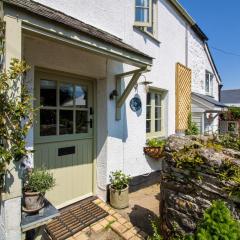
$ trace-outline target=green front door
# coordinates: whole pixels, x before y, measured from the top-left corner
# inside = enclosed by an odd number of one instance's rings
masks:
[[[35,75],[35,92],[36,104],[39,108],[34,131],[35,148],[34,157],[34,167],[41,168],[46,168],[50,170],[56,179],[56,186],[45,195],[56,206],[60,207],[64,206],[88,196],[92,195],[93,189],[93,84],[91,80],[63,74],[55,74],[45,71],[37,71]]]

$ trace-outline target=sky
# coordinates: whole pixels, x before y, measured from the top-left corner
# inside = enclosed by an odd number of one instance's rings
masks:
[[[179,1],[193,18],[208,37],[209,39],[208,43],[216,64],[224,85],[222,89],[233,89],[240,88],[240,0],[179,0]]]

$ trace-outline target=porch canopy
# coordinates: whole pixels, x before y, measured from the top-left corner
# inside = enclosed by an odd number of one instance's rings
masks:
[[[214,99],[213,97],[193,92],[192,95],[192,103],[198,106],[200,110],[201,108],[202,110],[203,111],[199,110],[198,112],[202,112],[202,111],[210,113],[219,113],[227,110],[227,106],[224,104]],[[195,112],[197,112],[196,110],[195,108]]]
[[[110,58],[122,63],[128,64],[135,67],[135,70],[128,72],[116,75],[116,89],[119,89],[119,85],[121,84],[121,79],[127,76],[132,76],[132,78],[125,90],[119,94],[116,100],[116,117],[118,121],[121,117],[120,110],[125,100],[143,72],[150,71],[153,58],[125,43],[119,38],[107,32],[92,26],[70,16],[41,4],[30,0],[3,0],[3,4],[4,16],[9,16],[21,21],[21,28],[24,33],[31,34],[41,37],[47,38],[56,41],[73,46],[78,47],[82,49],[105,57]]]

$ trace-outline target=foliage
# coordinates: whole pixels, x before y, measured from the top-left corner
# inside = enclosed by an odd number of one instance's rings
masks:
[[[240,120],[240,107],[236,107],[232,106],[228,108],[228,111],[220,115],[221,119],[227,121],[236,121]]]
[[[29,69],[28,65],[24,62],[13,58],[10,64],[10,69],[6,71],[2,71],[0,74],[0,134],[2,143],[0,147],[0,174],[4,174],[8,164],[13,160],[20,160],[30,152],[27,149],[25,140],[29,130],[32,125],[33,117],[34,110],[33,110],[31,101],[32,99],[26,88],[21,83],[21,92],[20,96],[13,96],[9,94],[20,90],[16,89],[16,82],[20,81],[24,73]]]
[[[229,183],[228,186],[223,187],[229,194],[240,198],[240,166],[233,162],[229,160],[224,160],[220,167],[214,168],[209,168],[208,171],[212,171],[220,181],[224,181]],[[186,147],[183,148],[185,149],[172,153],[173,158],[176,163],[176,167],[182,169],[191,171],[192,177],[199,178],[199,169],[204,163],[204,158],[200,155],[199,150],[200,145],[195,145]],[[218,143],[214,140],[210,140],[201,147],[211,148],[218,152],[222,151],[223,149],[222,145]]]
[[[219,152],[223,150],[223,146],[220,144],[213,141],[208,141],[205,145],[207,148],[211,148],[215,150],[217,152]]]
[[[150,237],[148,237],[148,240],[163,240],[163,237],[162,237],[156,223],[157,222],[151,221],[151,226],[153,231],[153,235]]]
[[[121,190],[127,187],[127,185],[128,185],[131,178],[125,174],[120,170],[119,171],[111,172],[110,178],[110,182],[112,186],[115,190]]]
[[[197,150],[193,147],[186,148],[186,146],[183,150],[176,152],[173,153],[173,157],[176,162],[176,167],[180,168],[189,169],[195,168],[195,167],[199,166],[204,163],[203,159],[202,159]]]
[[[234,149],[240,151],[240,138],[229,134],[227,134],[219,136],[219,140],[221,145],[226,148],[229,148]]]
[[[147,142],[147,146],[152,147],[158,147],[163,148],[165,146],[166,142],[166,140],[155,138],[151,139],[150,138]]]
[[[214,201],[211,207],[205,211],[203,219],[198,226],[196,231],[194,235],[186,237],[186,240],[225,240],[223,239],[230,240],[236,240],[240,239],[240,223],[236,220],[235,220],[231,214],[230,210],[228,209],[223,201]]]
[[[51,189],[55,186],[55,180],[52,174],[45,169],[33,169],[32,172],[29,173],[26,179],[24,186],[24,191],[37,192],[39,192],[43,194],[47,191]]]
[[[240,167],[229,160],[227,160],[223,162],[220,168],[220,171],[219,176],[220,180],[229,181],[233,183],[233,184],[224,188],[230,193],[228,194],[240,197]]]
[[[199,134],[199,130],[196,123],[192,121],[192,117],[191,112],[188,117],[188,129],[186,129],[185,134],[188,135],[197,135]]]

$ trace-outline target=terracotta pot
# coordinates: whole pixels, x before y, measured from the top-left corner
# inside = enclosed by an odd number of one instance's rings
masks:
[[[144,147],[144,153],[150,157],[156,159],[157,159],[161,158],[163,155],[164,150],[163,147]]]
[[[36,211],[41,209],[44,205],[44,196],[39,192],[24,192],[24,201],[26,210],[35,212]]]
[[[126,208],[129,206],[129,186],[121,190],[117,190],[112,187],[112,185],[110,185],[110,202],[111,206],[117,209],[121,209]]]

